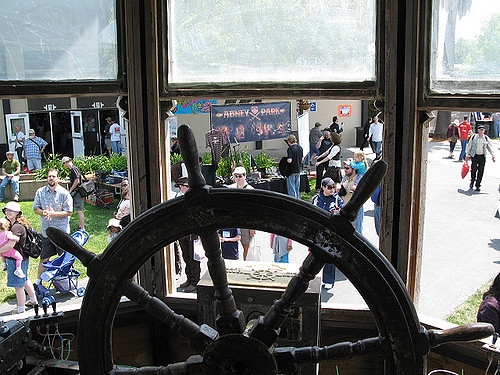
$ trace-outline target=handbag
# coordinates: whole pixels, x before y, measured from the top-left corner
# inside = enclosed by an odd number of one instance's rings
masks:
[[[465,161],[462,166],[461,173],[462,179],[464,179],[469,171],[470,167],[468,163],[466,162],[468,161]]]
[[[82,180],[82,176],[80,176],[80,183],[78,187],[77,188],[78,193],[83,197],[86,197],[95,192],[96,188],[94,182],[83,177],[83,182]]]

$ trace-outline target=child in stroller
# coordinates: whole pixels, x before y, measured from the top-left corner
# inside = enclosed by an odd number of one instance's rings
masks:
[[[43,262],[43,266],[47,269],[41,276],[42,281],[48,282],[49,286],[45,288],[42,283],[38,284],[35,290],[38,297],[41,298],[41,304],[48,306],[55,302],[54,296],[50,295],[50,290],[52,286],[55,287],[56,291],[63,293],[75,291],[78,296],[83,296],[85,292],[85,288],[83,287],[78,288],[78,277],[80,276],[80,272],[73,268],[73,264],[76,258],[71,254],[63,250],[63,253],[52,261]],[[82,247],[87,241],[90,235],[85,230],[80,229],[70,236]]]

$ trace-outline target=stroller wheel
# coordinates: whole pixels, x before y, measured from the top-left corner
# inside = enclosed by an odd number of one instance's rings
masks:
[[[82,297],[85,293],[86,288],[85,287],[81,287],[77,289],[77,295],[80,297]]]

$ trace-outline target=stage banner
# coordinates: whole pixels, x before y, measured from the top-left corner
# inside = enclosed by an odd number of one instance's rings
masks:
[[[291,102],[276,102],[272,103],[259,103],[228,105],[211,105],[211,126],[213,130],[221,130],[227,133],[231,143],[256,141],[280,138],[285,138],[291,131]]]
[[[206,113],[210,113],[210,107],[218,101],[215,100],[177,100],[178,104],[172,111],[175,115],[182,114],[189,114]]]

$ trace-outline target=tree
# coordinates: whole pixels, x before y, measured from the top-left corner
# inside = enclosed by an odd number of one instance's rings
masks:
[[[448,15],[446,25],[444,42],[443,65],[443,73],[446,75],[450,75],[454,72],[455,58],[455,38],[457,17],[462,18],[470,9],[473,0],[442,0],[441,3]]]

